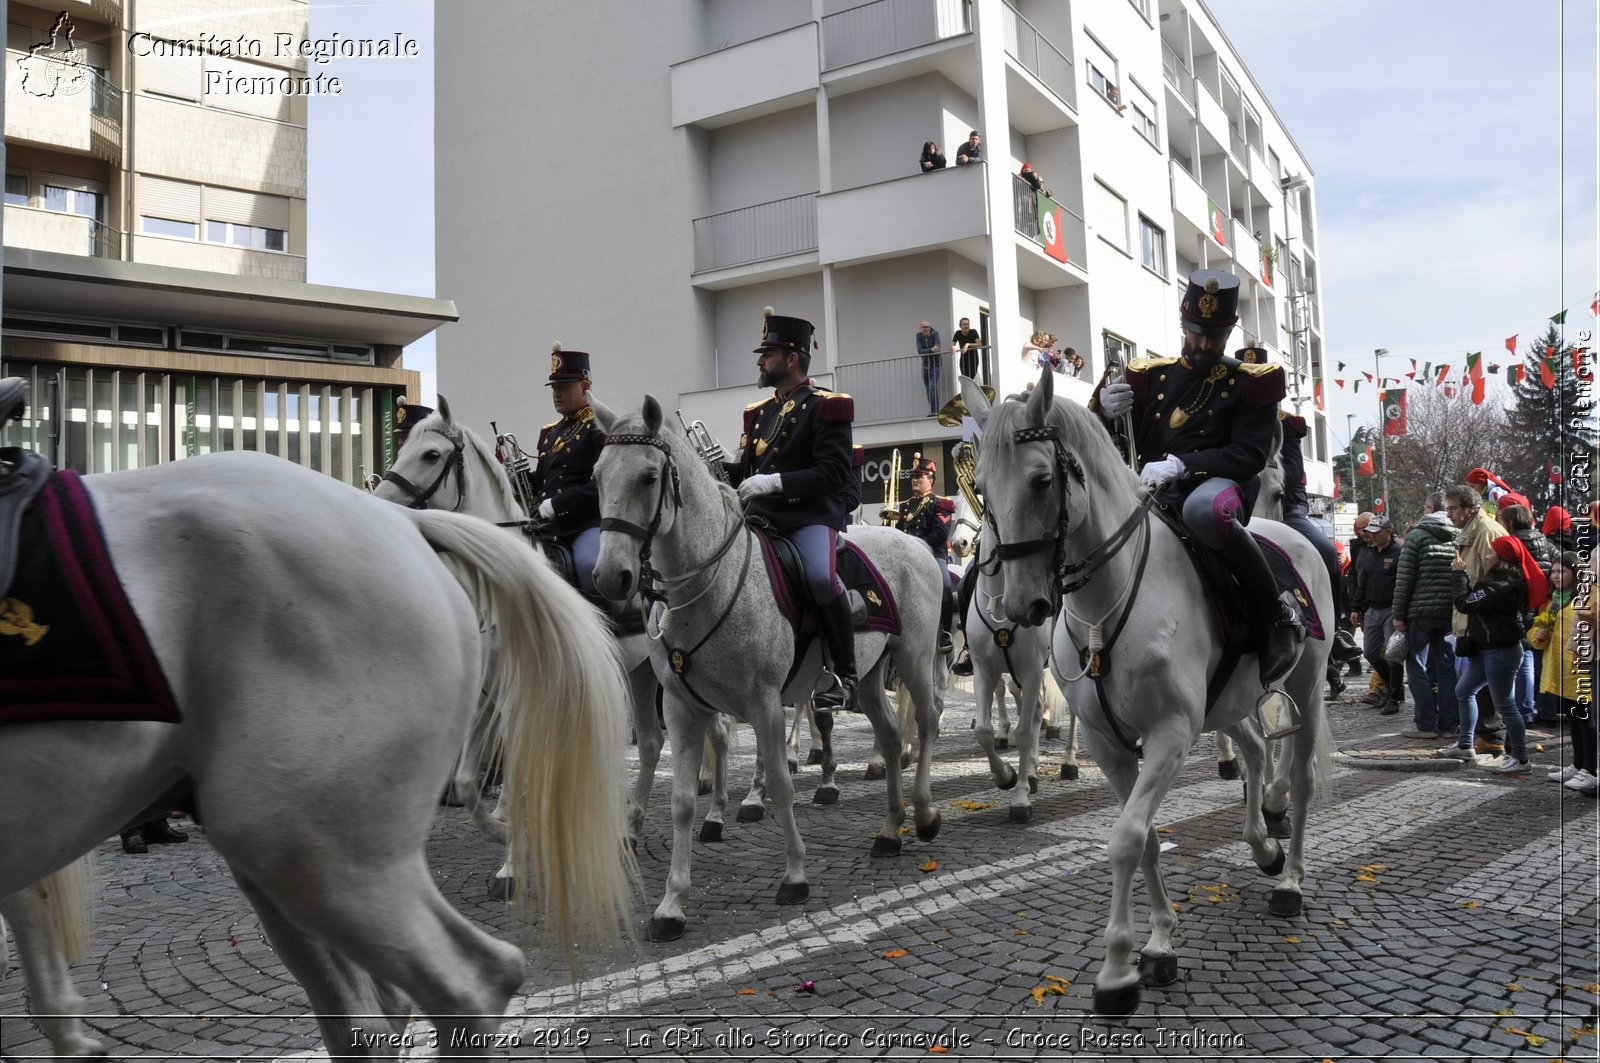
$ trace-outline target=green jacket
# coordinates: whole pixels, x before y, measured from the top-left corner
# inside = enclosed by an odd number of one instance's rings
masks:
[[[1406,537],[1398,564],[1393,601],[1393,614],[1396,619],[1429,621],[1443,626],[1452,620],[1454,586],[1451,567],[1455,556],[1458,531],[1443,514],[1430,514],[1423,517]]]

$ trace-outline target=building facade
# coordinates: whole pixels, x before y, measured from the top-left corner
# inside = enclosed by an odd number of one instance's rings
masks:
[[[1313,496],[1332,494],[1327,425],[1317,402],[1324,369],[1313,173],[1201,0],[601,0],[576,6],[486,0],[437,14],[438,273],[441,288],[458,293],[463,321],[440,332],[440,384],[468,420],[537,423],[544,356],[552,339],[593,352],[597,395],[616,406],[651,392],[733,444],[743,406],[757,397],[752,349],[764,305],[817,323],[813,377],[856,396],[856,439],[869,448],[863,514],[873,514],[891,449],[945,454],[960,431],[931,419],[914,333],[925,319],[948,341],[963,317],[983,336],[983,376],[1005,394],[1037,377],[1021,351],[1035,329],[1051,333],[1086,360],[1079,379],[1060,378],[1060,390],[1082,402],[1110,358],[1178,354],[1177,307],[1186,275],[1200,267],[1232,270],[1244,285],[1236,345],[1260,344],[1289,370],[1291,408],[1312,424],[1306,462]],[[519,63],[486,66],[480,61],[484,26],[517,43]],[[527,125],[509,124],[485,99],[524,100]],[[956,165],[957,150],[973,130],[981,134],[982,164]],[[924,173],[918,155],[932,139],[950,165]],[[955,394],[956,365],[944,358],[938,400]],[[1026,162],[1051,193],[1044,198],[1019,175]],[[495,158],[494,167],[452,166],[460,158]]]
[[[42,450],[59,465],[90,473],[128,468],[216,450],[259,448],[351,481],[388,466],[395,398],[420,394],[420,376],[402,367],[402,347],[455,316],[448,302],[306,284],[307,68],[308,3],[299,0],[263,5],[243,0],[64,0],[38,4],[6,3],[4,372],[32,381],[30,407],[4,440]]]

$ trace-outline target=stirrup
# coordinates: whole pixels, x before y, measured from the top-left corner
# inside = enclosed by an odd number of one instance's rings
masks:
[[[814,688],[811,699],[811,705],[814,712],[830,713],[840,711],[852,712],[857,711],[855,703],[855,681],[848,683],[831,670],[824,668],[822,675],[832,681],[827,687],[819,691]]]
[[[1262,732],[1267,740],[1281,739],[1300,730],[1303,720],[1297,704],[1282,688],[1271,688],[1264,691],[1257,700],[1255,708]],[[1269,717],[1268,704],[1276,702],[1276,710]]]

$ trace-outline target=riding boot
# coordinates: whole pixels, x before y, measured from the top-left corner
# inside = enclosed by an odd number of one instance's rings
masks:
[[[1278,595],[1275,579],[1259,546],[1252,535],[1243,527],[1235,527],[1225,541],[1221,554],[1243,590],[1250,613],[1258,627],[1258,662],[1261,680],[1264,685],[1270,684],[1289,671],[1296,658],[1300,624],[1293,611]]]
[[[856,697],[857,677],[852,613],[848,595],[840,594],[826,605],[818,608],[824,642],[824,649],[837,683],[813,697],[813,709],[820,712],[843,711],[856,711]]]
[[[965,620],[975,588],[978,564],[975,558],[964,572],[958,588],[955,621],[961,631],[965,635]],[[972,676],[973,668],[970,655],[970,648],[964,640],[962,652],[952,666],[952,673],[959,676]]]
[[[938,652],[943,656],[948,656],[954,652],[954,647],[952,633],[952,624],[954,608],[954,602],[951,594],[946,593],[941,596],[941,610],[938,633]]]

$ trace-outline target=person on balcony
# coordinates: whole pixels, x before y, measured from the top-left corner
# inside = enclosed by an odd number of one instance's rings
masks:
[[[926,320],[921,322],[915,338],[917,353],[922,356],[922,374],[930,416],[936,416],[940,407],[940,388],[942,373],[943,350],[939,333]]]
[[[961,374],[971,379],[977,380],[982,340],[979,332],[971,327],[970,318],[962,317],[952,337],[952,351],[959,354]]]
[[[930,140],[924,143],[920,160],[920,170],[926,172],[947,168],[947,159],[934,141]]]
[[[1024,163],[1020,169],[1019,176],[1036,192],[1049,196],[1054,195],[1044,184],[1041,177],[1031,163]]]
[[[957,151],[956,165],[964,165],[983,161],[981,143],[981,137],[978,131],[972,129],[967,140]]]

